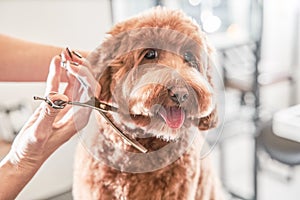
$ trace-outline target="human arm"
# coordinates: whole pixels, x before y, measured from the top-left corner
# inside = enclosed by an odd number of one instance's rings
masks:
[[[63,48],[55,46],[40,44],[36,43],[19,39],[1,34],[0,35],[0,81],[21,82],[31,81],[32,82],[41,81],[45,81],[47,77],[48,71],[48,66],[51,60],[55,55],[59,55]],[[80,53],[85,57],[87,56],[88,52],[81,51]],[[65,80],[65,73],[62,74],[63,80]]]

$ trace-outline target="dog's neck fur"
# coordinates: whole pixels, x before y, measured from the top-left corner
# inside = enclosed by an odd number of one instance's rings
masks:
[[[104,119],[100,115],[97,120],[101,125],[101,127],[98,134],[93,138],[93,142],[92,146],[97,146],[97,148],[90,148],[98,151],[96,152],[91,152],[95,155],[103,162],[122,171],[141,171],[149,169],[151,171],[160,167],[165,166],[176,160],[183,154],[186,152],[193,142],[194,132],[195,132],[194,128],[189,129],[184,131],[184,132],[178,141],[171,141],[167,142],[153,136],[147,138],[145,133],[143,138],[141,136],[143,133],[142,129],[137,128],[133,129],[126,127],[124,123],[120,124],[114,121],[119,128],[124,131],[125,129],[128,134],[135,133],[135,139],[147,149],[149,153],[145,154],[141,153],[133,147],[128,144],[119,136],[118,136],[110,125],[106,123]],[[151,160],[151,163],[148,161]]]

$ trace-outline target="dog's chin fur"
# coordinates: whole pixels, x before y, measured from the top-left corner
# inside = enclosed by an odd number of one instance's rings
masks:
[[[96,135],[92,136],[88,149],[89,153],[79,144],[75,163],[73,193],[75,199],[174,199],[223,200],[219,185],[208,159],[200,160],[200,153],[204,140],[201,136],[201,131],[213,128],[217,122],[217,115],[214,100],[214,93],[211,75],[212,65],[212,50],[200,28],[189,18],[179,11],[156,8],[149,12],[117,24],[112,28],[104,42],[88,58],[99,80],[101,87],[100,100],[118,107],[118,112],[107,113],[107,117],[120,129],[148,149],[149,153],[142,154],[121,139],[99,114],[98,116],[99,130]],[[155,49],[158,56],[150,59],[145,56],[150,49]],[[191,143],[193,134],[197,135],[202,139]],[[184,91],[181,100],[177,91]],[[192,57],[186,58],[187,53],[191,53]]]
[[[128,116],[125,118],[141,118],[139,119],[134,119],[143,122],[147,121],[147,124],[146,124],[141,125],[140,123],[142,122],[138,122],[131,120],[125,121],[123,116],[118,115],[120,114],[112,114],[113,118],[118,127],[122,127],[123,129],[128,130],[131,134],[132,137],[136,138],[155,137],[162,140],[167,142],[171,141],[172,142],[176,142],[182,135],[183,131],[187,130],[191,126],[191,122],[187,120],[184,123],[181,128],[175,129],[171,128],[158,116],[148,117],[150,116]],[[139,125],[138,127],[137,124],[139,124]]]
[[[168,126],[165,121],[160,115],[155,112],[151,112],[149,108],[149,111],[145,111],[142,115],[140,114],[130,114],[126,115],[119,113],[112,113],[111,116],[112,119],[117,126],[120,127],[130,133],[133,138],[138,138],[155,137],[164,141],[169,142],[176,142],[183,134],[185,132],[191,128],[197,129],[197,126],[201,118],[197,118],[187,117],[185,118],[183,123],[180,128],[173,128]],[[156,107],[160,108],[161,106],[157,105]]]

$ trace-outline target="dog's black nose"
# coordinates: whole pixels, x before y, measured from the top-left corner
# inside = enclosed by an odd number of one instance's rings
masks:
[[[172,100],[173,101],[180,104],[181,103],[185,102],[188,99],[189,95],[187,88],[183,87],[174,87],[170,89],[169,90],[169,95]]]

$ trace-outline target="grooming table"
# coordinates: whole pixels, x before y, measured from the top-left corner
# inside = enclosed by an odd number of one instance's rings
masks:
[[[300,143],[300,105],[296,105],[279,111],[274,114],[272,126],[274,134],[275,134],[280,137],[294,141],[295,141]]]

